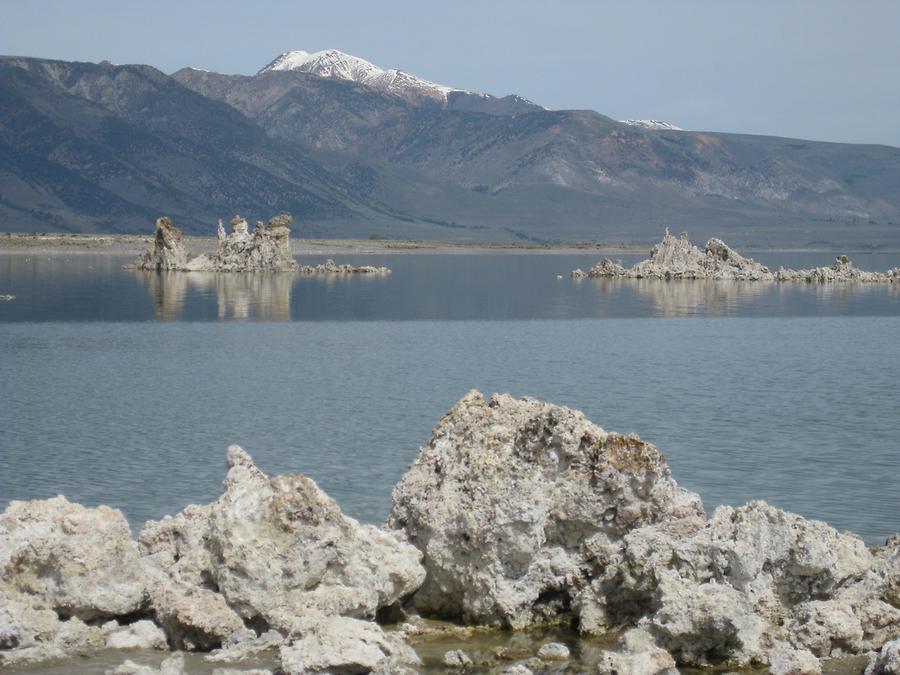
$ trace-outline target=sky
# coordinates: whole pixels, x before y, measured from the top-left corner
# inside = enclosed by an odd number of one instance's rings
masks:
[[[150,64],[168,73],[187,65],[227,73],[252,74],[283,51],[335,48],[364,58],[385,68],[395,67],[450,86],[500,95],[516,93],[552,109],[592,109],[615,118],[662,119],[688,129],[763,134],[832,141],[900,145],[900,0],[651,0],[607,2],[600,0],[480,0],[397,0],[244,1],[0,0],[0,53],[70,60]]]

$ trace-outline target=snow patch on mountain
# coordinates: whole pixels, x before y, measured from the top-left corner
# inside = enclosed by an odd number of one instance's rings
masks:
[[[683,131],[684,129],[677,126],[669,122],[650,119],[645,120],[637,119],[627,119],[620,122],[631,126],[635,126],[651,130]]]
[[[462,90],[435,83],[397,69],[383,69],[361,58],[347,54],[335,49],[329,49],[311,53],[300,50],[283,53],[256,74],[278,71],[296,71],[314,74],[318,76],[346,80],[361,83],[379,90],[405,97],[411,96],[427,98],[446,103],[448,93]]]

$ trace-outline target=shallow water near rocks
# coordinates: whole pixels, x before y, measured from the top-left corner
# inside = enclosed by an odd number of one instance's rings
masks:
[[[450,671],[443,665],[443,656],[447,651],[461,649],[473,660],[474,666],[464,671],[473,675],[494,675],[510,665],[532,659],[541,646],[549,642],[561,642],[571,648],[570,660],[529,665],[536,675],[571,675],[593,671],[602,650],[613,648],[616,636],[581,637],[573,630],[561,627],[555,627],[516,632],[502,631],[484,631],[465,636],[451,635],[420,636],[409,640],[423,662],[419,671],[425,675],[441,675]],[[9,671],[13,675],[99,675],[127,660],[155,667],[171,653],[148,650],[106,650],[67,660],[14,668]],[[272,651],[242,662],[230,663],[212,663],[205,661],[202,654],[185,653],[185,671],[191,675],[210,675],[217,668],[275,668],[278,664],[277,653]],[[865,656],[823,661],[823,675],[858,675],[865,665]],[[763,675],[767,668],[736,668],[724,667],[707,669],[679,668],[683,675],[710,675],[729,672],[745,675]],[[497,648],[505,650],[505,658],[497,658]]]

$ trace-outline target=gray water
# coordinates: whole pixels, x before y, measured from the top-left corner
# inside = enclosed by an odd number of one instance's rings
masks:
[[[388,264],[395,272],[386,278],[321,279],[276,275],[138,275],[121,271],[116,257],[0,256],[0,293],[15,293],[18,299],[0,306],[0,508],[10,500],[62,495],[86,504],[106,503],[123,509],[133,526],[219,495],[227,443],[240,442],[269,474],[302,472],[312,477],[354,518],[382,522],[390,505],[390,492],[443,412],[471,388],[534,396],[580,409],[605,429],[638,433],[666,453],[676,480],[701,494],[708,508],[759,499],[861,534],[871,545],[900,530],[900,492],[896,480],[900,447],[900,293],[891,285],[812,287],[801,284],[724,284],[684,282],[573,282],[567,271],[594,263],[596,256],[428,254],[340,259]]]

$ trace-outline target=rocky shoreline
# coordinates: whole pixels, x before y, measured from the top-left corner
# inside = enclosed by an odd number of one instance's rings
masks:
[[[252,234],[245,218],[236,215],[231,221],[231,232],[227,234],[220,219],[217,228],[217,248],[215,252],[192,256],[185,245],[183,234],[168,217],[157,218],[152,247],[131,264],[123,267],[130,270],[160,272],[294,272],[310,275],[315,274],[389,274],[391,270],[386,267],[339,265],[329,259],[324,264],[300,266],[292,256],[290,238],[291,215],[281,214],[268,220],[268,227],[258,220]]]
[[[662,241],[651,249],[649,258],[639,262],[628,269],[606,257],[587,272],[577,268],[571,272],[572,278],[626,278],[630,279],[693,280],[707,279],[712,280],[824,283],[852,282],[865,283],[900,283],[900,266],[883,273],[862,271],[856,268],[846,255],[839,255],[832,266],[800,270],[780,268],[777,272],[772,272],[765,266],[739,254],[722,241],[715,238],[709,240],[702,251],[691,243],[685,232],[675,238],[666,228]]]
[[[422,666],[411,642],[433,631],[518,630],[557,624],[572,625],[584,635],[621,634],[615,646],[592,655],[591,668],[604,673],[674,673],[678,667],[766,667],[773,673],[817,673],[833,659],[867,654],[867,674],[898,672],[900,657],[900,535],[870,549],[858,537],[758,502],[718,509],[708,518],[699,496],[677,485],[663,455],[650,443],[599,428],[579,412],[533,399],[496,395],[487,399],[474,390],[461,399],[441,420],[394,492],[391,512],[384,528],[355,522],[305,475],[267,477],[240,446],[229,446],[223,494],[216,500],[146,524],[135,541],[121,511],[104,506],[89,508],[57,498],[11,503],[0,517],[0,668],[71,657],[104,649],[153,649],[204,653],[207,663],[251,664],[261,653],[272,653],[276,666],[244,672],[323,673],[413,673]],[[494,673],[562,672],[572,656],[564,645],[548,642],[526,659],[498,651],[486,662],[475,662],[465,650],[450,649],[442,657],[447,668],[460,672],[475,667]],[[186,666],[178,652],[156,669],[125,662],[110,673],[181,673]],[[435,628],[424,619],[450,620],[450,628]]]

